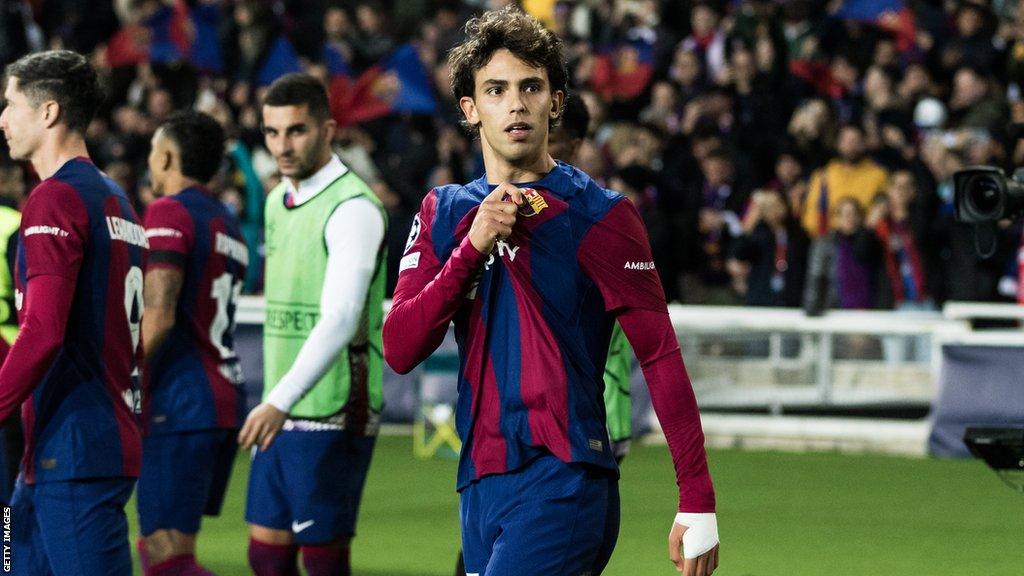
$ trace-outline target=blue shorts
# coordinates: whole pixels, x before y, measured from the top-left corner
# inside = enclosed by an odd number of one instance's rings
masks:
[[[12,548],[11,555],[13,574],[37,576],[55,575],[60,576],[130,576],[132,572],[127,519],[124,509],[135,483],[135,478],[105,478],[41,483],[29,486],[19,480],[13,497],[11,522]]]
[[[376,437],[355,435],[346,431],[331,430],[327,431],[282,431],[266,451],[255,451],[251,467],[246,510],[246,522],[272,529],[292,531],[296,544],[305,545],[323,544],[354,535],[356,519]]]
[[[221,429],[147,436],[143,441],[143,456],[141,474],[138,481],[137,506],[141,534],[146,537],[158,530],[172,529],[187,534],[195,534],[200,530],[202,515],[217,516],[220,512],[237,451],[237,431]]]
[[[619,526],[619,504],[618,481],[614,472],[576,464],[566,464],[554,456],[546,455],[513,472],[485,477],[463,489],[460,496],[462,536],[466,572],[470,575],[489,576],[519,576],[527,574],[569,576],[598,576],[608,563],[617,538]]]

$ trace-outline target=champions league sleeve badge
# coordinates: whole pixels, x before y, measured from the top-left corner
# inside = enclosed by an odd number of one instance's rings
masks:
[[[526,202],[518,208],[518,213],[525,217],[531,217],[538,214],[548,206],[544,198],[535,190],[531,188],[524,188],[522,191]]]

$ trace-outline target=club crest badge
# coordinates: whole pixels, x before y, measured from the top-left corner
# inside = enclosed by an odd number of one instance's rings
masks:
[[[536,215],[548,207],[547,203],[541,194],[535,190],[530,188],[525,188],[523,191],[526,202],[518,209],[519,214],[525,217],[531,217]]]

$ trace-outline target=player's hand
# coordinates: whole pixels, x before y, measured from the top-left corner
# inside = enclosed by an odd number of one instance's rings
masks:
[[[282,428],[289,414],[279,410],[269,403],[261,403],[250,412],[238,436],[238,443],[242,449],[246,450],[258,444],[261,450],[267,450]]]
[[[518,207],[525,203],[523,191],[509,183],[502,183],[482,201],[478,209],[469,232],[470,243],[482,254],[489,254],[497,240],[501,240],[510,236],[516,220]]]
[[[714,513],[679,513],[676,517],[668,538],[669,557],[679,572],[686,576],[710,576],[718,566],[719,542],[716,517]]]

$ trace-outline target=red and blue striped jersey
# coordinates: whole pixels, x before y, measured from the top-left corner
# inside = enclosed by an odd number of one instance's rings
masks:
[[[16,267],[16,298],[22,322],[22,335],[28,330],[23,302],[36,296],[25,292],[36,276],[62,277],[74,293],[52,297],[72,298],[63,337],[49,367],[39,381],[18,384],[34,390],[22,406],[22,418],[27,440],[22,468],[28,483],[98,477],[138,476],[141,457],[140,403],[137,366],[141,355],[140,330],[146,237],[129,199],[120,187],[84,157],[67,161],[53,176],[40,183],[31,193],[23,210]],[[7,362],[24,361],[12,353]]]
[[[183,272],[183,283],[177,302],[175,323],[160,348],[153,353],[144,370],[144,420],[147,435],[220,428],[234,429],[240,426],[244,410],[243,378],[234,346],[234,316],[249,260],[249,255],[236,218],[209,192],[197,186],[151,203],[145,212],[144,223],[150,246],[146,269],[171,268]]]
[[[670,417],[667,429],[681,487],[681,510],[713,511],[714,501],[695,401],[668,318],[664,295],[652,258],[645,229],[633,205],[618,194],[601,188],[583,172],[561,162],[540,181],[516,186],[533,188],[544,201],[533,204],[533,216],[519,215],[510,237],[497,242],[491,254],[481,256],[467,238],[480,203],[495,188],[483,178],[464,186],[452,185],[433,189],[423,201],[403,257],[393,303],[384,330],[385,357],[397,371],[408,371],[438,346],[450,319],[454,322],[460,357],[457,427],[464,444],[460,460],[458,483],[460,489],[483,476],[517,470],[544,452],[568,462],[581,462],[613,470],[617,468],[606,431],[603,395],[603,373],[614,321],[625,313],[655,314],[659,336],[666,340],[636,348],[642,364],[659,368],[645,371],[653,397]],[[631,341],[639,331],[636,322],[622,322]],[[674,354],[676,364],[659,364]],[[682,398],[684,404],[674,405],[671,397]]]

